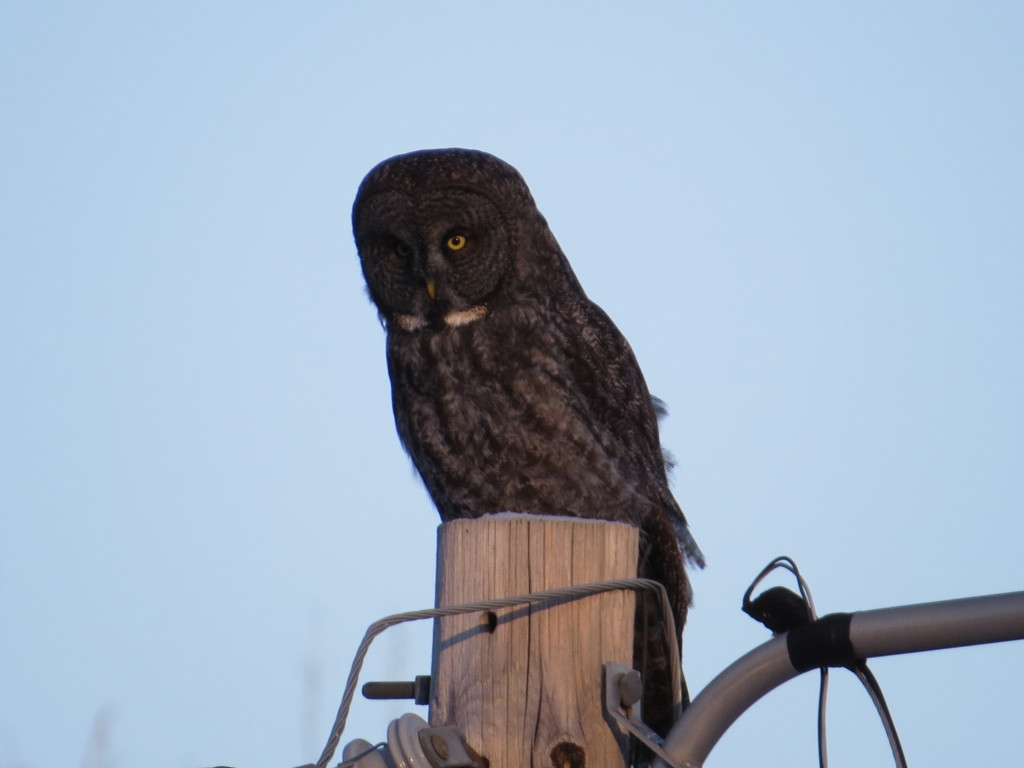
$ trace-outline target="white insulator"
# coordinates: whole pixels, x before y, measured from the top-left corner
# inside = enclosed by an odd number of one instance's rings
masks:
[[[388,750],[396,768],[432,768],[430,763],[419,741],[418,734],[420,730],[428,727],[428,723],[416,714],[406,713],[398,719],[392,721],[388,728]]]
[[[355,760],[353,766],[360,768],[389,768],[387,763],[380,749],[376,749],[373,744],[363,739],[354,739],[345,746],[342,753],[343,762]]]
[[[430,763],[419,741],[418,732],[429,726],[419,715],[408,713],[390,722],[387,731],[387,743],[377,748],[369,742],[363,739],[352,740],[343,748],[342,757],[344,762],[352,761],[353,768],[433,768]]]

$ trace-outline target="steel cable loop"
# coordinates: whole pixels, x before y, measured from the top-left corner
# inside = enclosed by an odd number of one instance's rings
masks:
[[[479,612],[523,605],[579,599],[606,592],[625,590],[639,592],[643,591],[652,592],[658,596],[663,617],[666,639],[672,661],[673,682],[678,688],[681,678],[681,666],[678,655],[678,641],[666,590],[661,583],[650,579],[629,578],[601,581],[454,606],[399,613],[375,621],[367,629],[357,649],[345,687],[343,696],[328,740],[315,768],[325,768],[334,755],[343,733],[364,659],[373,640],[386,629],[405,622]]]

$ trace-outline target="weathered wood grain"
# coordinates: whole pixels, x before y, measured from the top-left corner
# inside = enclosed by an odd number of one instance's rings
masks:
[[[557,605],[525,607],[440,619],[435,624],[430,724],[457,726],[471,747],[488,759],[490,768],[549,766],[557,768],[624,768],[628,741],[606,722],[602,707],[602,664],[611,660],[632,667],[635,599],[633,593],[620,591],[601,594]],[[448,522],[438,529],[437,606],[447,606],[603,580],[635,577],[638,551],[638,529],[624,524],[547,516],[498,515]]]

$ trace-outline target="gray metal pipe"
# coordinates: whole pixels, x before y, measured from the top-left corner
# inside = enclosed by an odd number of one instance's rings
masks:
[[[1003,594],[863,611],[852,614],[849,625],[849,641],[857,658],[864,659],[882,656],[1024,639],[1024,591]],[[757,647],[736,661],[712,680],[688,706],[667,737],[664,747],[679,765],[689,768],[700,768],[725,731],[755,702],[772,690],[802,673],[794,666],[789,649],[789,633],[784,633]]]

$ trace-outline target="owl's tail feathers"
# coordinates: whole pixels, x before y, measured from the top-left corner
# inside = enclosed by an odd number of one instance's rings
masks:
[[[688,702],[680,663],[681,633],[686,620],[690,598],[690,588],[681,551],[681,544],[675,536],[677,532],[668,515],[660,515],[650,519],[641,536],[638,576],[655,580],[664,585],[669,603],[667,612],[661,601],[645,598],[638,602],[635,622],[634,653],[635,666],[641,673],[644,686],[641,712],[646,723],[659,733],[665,736]]]
[[[646,594],[638,597],[634,642],[634,665],[641,673],[643,684],[641,707],[644,722],[662,736],[666,736],[673,725],[689,702],[689,697],[675,645],[675,637],[669,636],[668,631],[673,622],[671,616],[665,616],[662,602]],[[678,636],[673,625],[670,635]]]

